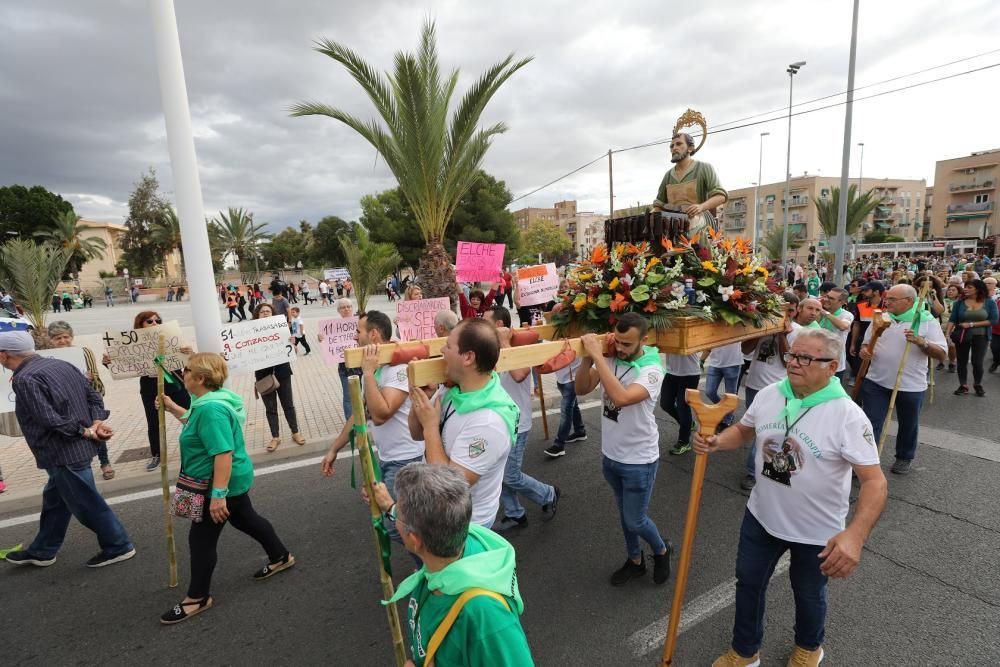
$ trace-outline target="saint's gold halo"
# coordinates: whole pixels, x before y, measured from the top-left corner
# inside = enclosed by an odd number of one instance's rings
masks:
[[[677,134],[685,128],[698,127],[702,130],[701,135],[701,140],[695,149],[691,153],[692,156],[701,149],[705,142],[708,133],[707,122],[704,116],[699,112],[689,108],[679,117],[672,130],[672,136]]]

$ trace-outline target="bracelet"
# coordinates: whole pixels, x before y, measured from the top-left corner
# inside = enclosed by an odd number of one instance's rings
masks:
[[[211,488],[211,499],[225,499],[228,495],[229,491],[228,488]]]
[[[390,508],[383,513],[383,517],[387,520],[394,522],[396,521],[396,503],[394,502],[390,507]]]

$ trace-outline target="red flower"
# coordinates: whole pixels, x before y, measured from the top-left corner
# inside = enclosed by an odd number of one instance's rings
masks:
[[[711,260],[711,252],[707,247],[699,246],[696,253],[699,259],[706,261]]]

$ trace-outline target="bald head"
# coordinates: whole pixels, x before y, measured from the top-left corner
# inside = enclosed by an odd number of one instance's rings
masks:
[[[918,296],[916,291],[911,285],[899,284],[888,290],[885,301],[887,310],[891,313],[898,315],[904,313],[911,308],[916,301]]]

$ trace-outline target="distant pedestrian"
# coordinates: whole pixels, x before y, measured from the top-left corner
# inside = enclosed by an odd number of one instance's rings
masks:
[[[176,301],[180,302],[181,301],[183,300],[183,297],[186,291],[184,285],[177,287]]]
[[[104,292],[106,300],[106,307],[114,307],[114,295],[113,290],[110,286],[106,286]]]
[[[53,313],[60,313],[61,309],[62,301],[60,296],[58,293],[54,293],[51,300],[51,304]]]
[[[67,312],[71,312],[73,305],[73,300],[71,294],[67,291],[62,293],[62,301],[63,309]]]
[[[291,310],[291,331],[296,348],[301,345],[305,348],[305,357],[310,354],[311,350],[306,337],[303,319],[301,316],[299,307],[293,307]]]
[[[176,293],[173,287],[169,285],[166,295],[166,301],[171,303],[174,299]]]
[[[228,323],[232,323],[235,316],[238,321],[243,321],[246,317],[241,316],[238,311],[238,300],[234,289],[231,288],[227,293],[225,306],[228,309],[229,317]]]

